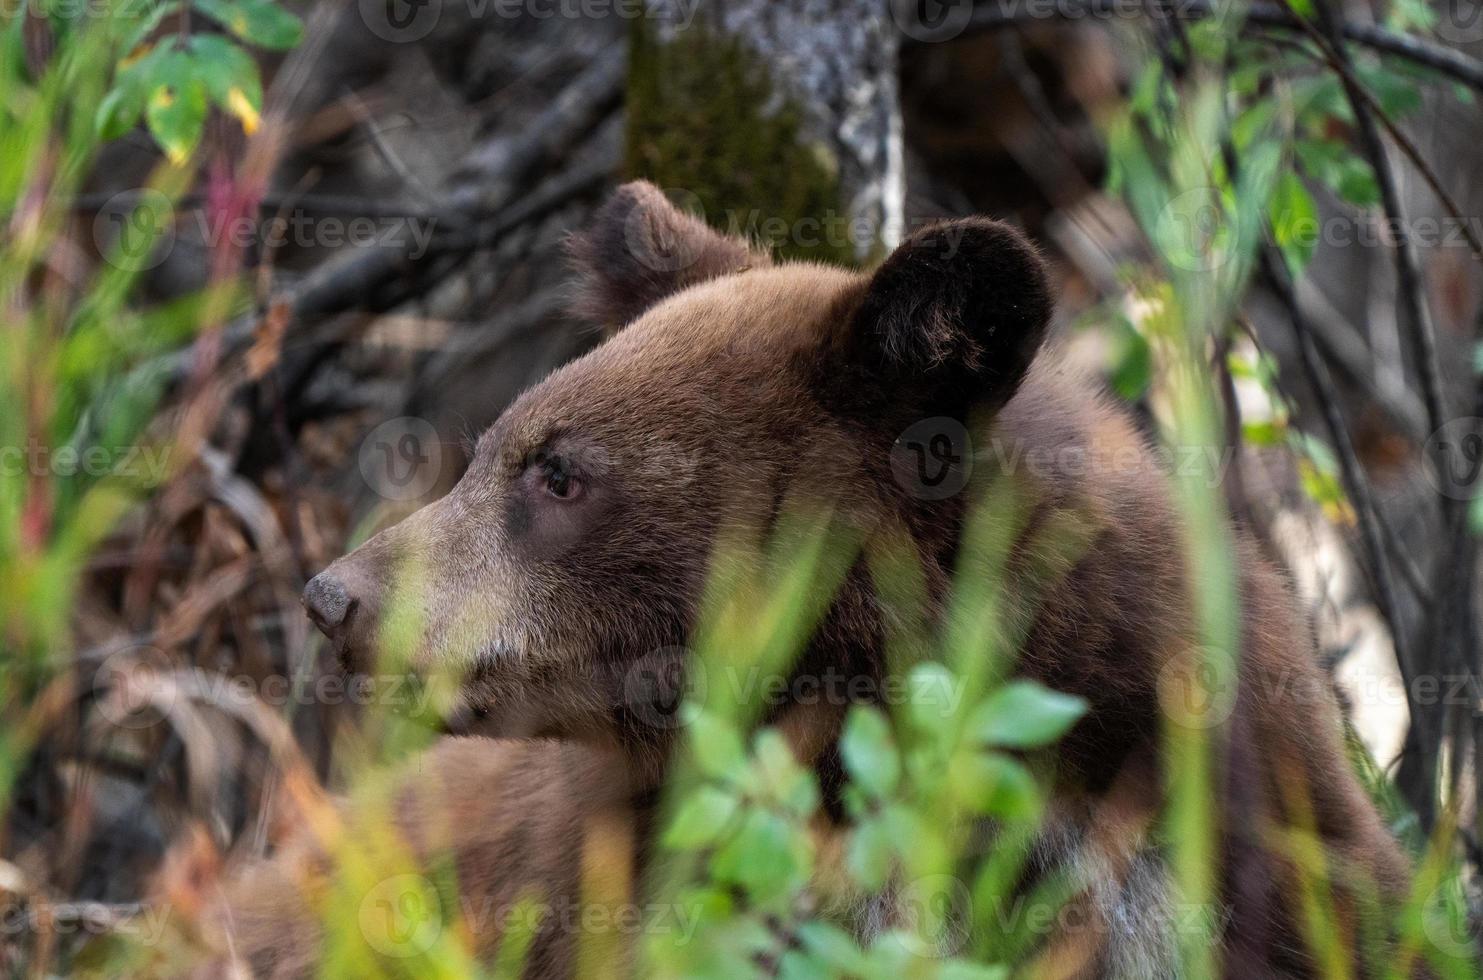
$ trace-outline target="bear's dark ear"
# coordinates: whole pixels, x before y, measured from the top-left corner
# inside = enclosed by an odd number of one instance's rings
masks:
[[[767,256],[751,249],[746,241],[715,232],[698,218],[673,205],[658,188],[645,180],[623,184],[595,214],[586,231],[572,236],[567,245],[580,276],[573,309],[578,315],[613,329],[629,323],[663,298],[706,280],[771,262]]]
[[[860,386],[858,397],[905,411],[964,418],[972,408],[997,409],[1013,395],[1042,344],[1053,306],[1045,266],[1033,246],[1015,228],[990,219],[972,218],[937,223],[918,231],[901,244],[872,275],[850,318],[844,338],[845,353]]]

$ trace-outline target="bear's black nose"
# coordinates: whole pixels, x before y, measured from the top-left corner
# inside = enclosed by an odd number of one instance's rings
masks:
[[[322,572],[310,581],[303,592],[302,601],[310,618],[319,629],[332,639],[345,623],[352,605],[352,601],[344,585],[328,572]]]

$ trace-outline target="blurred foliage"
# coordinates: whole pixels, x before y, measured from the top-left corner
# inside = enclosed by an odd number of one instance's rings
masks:
[[[735,685],[708,682],[700,702],[686,706],[686,765],[670,780],[670,818],[660,844],[670,855],[655,874],[655,895],[702,912],[695,937],[684,945],[656,935],[646,943],[647,972],[666,977],[735,977],[742,962],[789,977],[822,976],[981,978],[1007,977],[1013,964],[1034,952],[1043,927],[1070,894],[1040,893],[1032,900],[1039,916],[1014,907],[1014,895],[1048,797],[1035,760],[1082,716],[1086,703],[1025,680],[1007,680],[1013,654],[993,642],[1005,623],[994,614],[1008,544],[1020,525],[1011,487],[999,485],[983,500],[971,539],[960,556],[959,590],[949,603],[951,625],[922,653],[921,635],[894,636],[894,668],[906,678],[900,703],[849,707],[838,749],[849,781],[842,794],[851,827],[841,849],[832,845],[814,774],[795,759],[781,731],[769,726],[745,737],[762,705],[735,698]],[[721,565],[759,569],[755,583],[722,582],[711,592],[720,598],[696,651],[700,676],[718,678],[791,670],[852,553],[823,532],[803,532],[806,544],[795,551]],[[867,556],[883,588],[924,598],[910,583],[915,573],[905,555],[886,552]],[[872,896],[881,896],[879,935],[861,938],[854,918]],[[984,857],[973,845],[971,828],[983,818],[996,822],[1002,841]],[[827,519],[799,520],[804,525],[828,527]],[[1041,542],[1049,551],[1067,544],[1047,539]]]
[[[102,99],[81,104],[96,104],[95,125],[103,141],[126,135],[143,118],[149,132],[172,163],[183,164],[198,145],[210,105],[236,117],[249,135],[257,128],[262,108],[262,86],[256,61],[240,43],[275,51],[290,49],[302,38],[302,23],[273,0],[126,0],[115,3],[70,3],[65,0],[44,0],[26,5],[27,15],[9,18],[6,41],[20,51],[25,45],[24,29],[28,18],[42,19],[59,49],[66,50],[75,34],[94,31],[101,9],[112,26],[109,56],[88,66],[97,72],[114,65]],[[214,25],[229,33],[201,33],[202,26]],[[192,13],[208,19],[192,24]]]
[[[668,791],[649,898],[702,912],[689,942],[650,935],[641,952],[648,974],[679,977],[739,975],[996,978],[1034,966],[1044,919],[1001,916],[1020,885],[1048,804],[1048,750],[1083,716],[1084,702],[1012,676],[1024,623],[1006,603],[1002,566],[1024,510],[1012,486],[994,485],[978,500],[942,628],[929,632],[910,616],[890,640],[892,665],[913,695],[900,705],[849,707],[840,743],[847,827],[841,848],[820,834],[822,791],[778,728],[759,724],[762,705],[724,697],[722,684],[686,707],[684,749]],[[157,5],[140,17],[121,4],[99,18],[45,14],[56,43],[39,69],[28,55],[23,15],[8,15],[0,58],[0,204],[7,230],[0,242],[0,445],[112,458],[122,447],[171,446],[172,429],[151,426],[165,382],[157,358],[241,309],[241,288],[228,278],[199,295],[150,309],[138,302],[139,256],[162,235],[195,174],[190,164],[212,105],[252,131],[262,109],[262,82],[245,45],[279,51],[298,42],[300,23],[271,0],[195,0]],[[1377,201],[1374,175],[1348,144],[1343,93],[1309,48],[1239,41],[1229,14],[1188,27],[1185,74],[1150,52],[1124,112],[1110,123],[1111,189],[1125,199],[1154,252],[1152,266],[1127,270],[1129,302],[1107,316],[1116,392],[1166,407],[1158,419],[1170,444],[1218,447],[1223,440],[1209,366],[1212,350],[1227,350],[1261,242],[1272,240],[1295,275],[1313,256],[1314,188],[1361,208]],[[628,170],[692,192],[712,218],[749,201],[767,201],[789,223],[839,210],[832,168],[799,140],[797,116],[784,105],[762,121],[756,107],[773,100],[765,75],[736,46],[714,39],[677,49],[635,28]],[[0,466],[0,606],[5,662],[0,672],[0,774],[8,788],[28,751],[27,702],[38,686],[70,664],[69,615],[84,562],[116,519],[156,485],[129,472]],[[826,515],[802,513],[770,549],[721,566],[695,646],[697,670],[788,672],[857,554]],[[417,958],[393,962],[365,949],[353,912],[372,883],[416,863],[374,807],[336,853],[339,878],[320,903],[328,938],[326,976],[479,974],[461,930],[449,928]],[[1214,764],[1210,730],[1169,726],[1169,811],[1161,828],[1183,908],[1215,908]],[[79,278],[56,267],[79,233],[72,207],[102,144],[142,121],[167,156],[100,262]],[[1466,934],[1467,886],[1447,824],[1424,847],[1414,897],[1395,925],[1402,953],[1374,966],[1378,976],[1401,976],[1417,956],[1446,978],[1478,975],[1472,951],[1438,950],[1428,936]],[[1192,477],[1172,484],[1191,533],[1184,545],[1199,574],[1202,639],[1211,650],[1235,649],[1235,574],[1220,490]],[[1270,358],[1231,351],[1228,369],[1270,392],[1272,413],[1241,428],[1250,444],[1289,447],[1303,460],[1303,487],[1334,519],[1349,519],[1330,448],[1292,427]],[[1312,947],[1332,954],[1340,940],[1315,839],[1298,837],[1293,850],[1313,860],[1304,895]],[[425,741],[429,726],[370,716],[350,768],[401,755]],[[1415,77],[1380,63],[1363,66],[1363,78],[1385,110],[1400,116],[1419,106]],[[918,572],[899,554],[864,555],[882,590],[924,606]],[[1181,931],[1183,975],[1214,976],[1213,919]],[[455,868],[438,867],[419,908],[457,909]],[[386,632],[405,641],[419,633],[413,576]],[[1031,900],[1053,917],[1078,886],[1051,876]],[[1372,762],[1357,753],[1370,785],[1398,825],[1408,818]],[[859,909],[883,895],[885,927],[872,936],[853,929]],[[530,937],[507,935],[498,972],[513,973]],[[1396,23],[1424,25],[1424,5],[1397,4]],[[1076,550],[1082,543],[1053,529],[1039,548]],[[199,33],[188,26],[193,11],[229,33]],[[997,829],[988,847],[973,832],[988,821]]]
[[[42,5],[7,6],[0,27],[0,268],[0,447],[0,718],[0,790],[7,798],[37,735],[33,721],[47,707],[35,701],[45,682],[65,675],[72,663],[71,617],[84,570],[115,523],[171,473],[177,462],[171,431],[153,424],[167,374],[161,358],[242,306],[238,285],[225,277],[199,293],[151,307],[137,297],[143,262],[172,225],[175,202],[188,190],[195,171],[186,163],[161,162],[131,205],[108,220],[81,220],[74,205],[96,164],[103,139],[95,125],[95,110],[116,81],[116,68],[139,32],[138,19],[126,5],[101,4],[68,17],[52,14],[53,45],[38,45],[24,26],[46,13]]]

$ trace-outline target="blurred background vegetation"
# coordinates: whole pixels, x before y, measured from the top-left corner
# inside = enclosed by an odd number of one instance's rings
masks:
[[[16,976],[149,970],[150,909],[204,903],[203,867],[222,874],[283,839],[282,808],[434,738],[425,718],[362,708],[317,686],[338,670],[298,608],[304,581],[357,541],[449,488],[467,463],[467,444],[521,388],[601,339],[565,313],[560,242],[622,178],[652,178],[681,205],[786,255],[865,265],[927,219],[982,212],[1020,224],[1044,248],[1057,277],[1056,341],[1138,411],[1152,438],[1216,453],[1220,482],[1170,456],[1178,501],[1197,529],[1231,512],[1292,570],[1351,719],[1356,764],[1423,865],[1387,976],[1424,957],[1439,976],[1475,976],[1482,752],[1476,574],[1483,403],[1479,355],[1483,10],[1464,0],[1349,3],[882,2],[593,4],[234,0],[31,0],[0,6],[0,643],[0,789],[3,793],[0,962]],[[926,691],[967,684],[954,711],[852,714],[842,747],[857,825],[844,865],[856,885],[927,881],[912,922],[866,947],[842,929],[812,882],[817,789],[774,733],[753,731],[746,705],[696,705],[693,765],[675,775],[656,896],[705,910],[693,942],[646,942],[648,967],[668,975],[889,975],[998,976],[1034,962],[1034,927],[955,932],[1017,880],[1043,803],[1035,775],[1004,751],[1050,745],[1081,713],[1076,701],[1002,676],[1016,651],[992,649],[993,582],[961,583],[960,612],[914,680]],[[716,610],[699,654],[786,659],[806,635],[828,547],[787,557],[758,607]],[[1199,731],[1179,733],[1168,833],[1187,902],[1209,894],[1209,748]],[[348,951],[327,974],[466,974],[478,970],[452,930],[410,960]],[[1192,539],[1212,638],[1231,628],[1224,531]],[[952,813],[1000,819],[1002,841],[968,873]],[[1213,970],[1204,926],[1189,930],[1182,960],[1190,977]],[[236,698],[210,678],[239,680],[258,697]],[[1314,912],[1314,945],[1337,926]]]

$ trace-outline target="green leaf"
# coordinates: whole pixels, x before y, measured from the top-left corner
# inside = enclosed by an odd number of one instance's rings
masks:
[[[776,729],[768,728],[759,732],[754,741],[755,763],[763,792],[789,812],[798,817],[809,817],[819,805],[819,794],[812,774],[798,763],[782,734]]]
[[[104,96],[95,115],[95,129],[103,140],[115,139],[129,132],[137,123],[144,110],[152,79],[160,63],[170,52],[167,45],[160,45],[145,52],[119,70],[112,89]]]
[[[742,886],[757,902],[766,903],[784,896],[802,886],[811,870],[811,853],[807,839],[801,831],[777,814],[758,808],[747,813],[739,831],[718,849],[712,860],[711,869],[716,878]]]
[[[975,711],[969,729],[975,737],[989,745],[1011,748],[1038,748],[1054,742],[1067,732],[1086,711],[1088,705],[1082,698],[1053,691],[1035,682],[1027,680],[1011,680],[991,694]]]
[[[193,60],[186,52],[175,50],[169,52],[156,63],[147,83],[149,90],[144,114],[150,132],[172,162],[181,163],[193,152],[200,138],[207,111],[207,99],[205,87],[195,73]]]
[[[1293,146],[1296,157],[1308,176],[1330,187],[1337,187],[1344,150],[1340,145],[1329,139],[1303,138],[1295,141]]]
[[[251,44],[271,50],[285,50],[296,46],[302,38],[303,26],[299,19],[270,0],[194,0],[194,7],[215,20],[237,37]]]
[[[244,49],[219,35],[198,35],[190,38],[190,49],[196,61],[198,74],[205,86],[212,101],[225,111],[238,117],[249,134],[256,129],[262,105],[262,90],[256,63]]]
[[[973,812],[1009,820],[1033,820],[1041,811],[1041,796],[1030,773],[1020,762],[1000,753],[977,751],[966,751],[956,754],[950,765],[950,785],[955,798],[963,807]]]
[[[946,730],[945,722],[949,720],[957,706],[961,683],[951,670],[938,662],[924,662],[913,667],[907,677],[907,691],[909,695],[906,707],[906,715],[914,730],[924,735],[933,736]]]
[[[841,753],[845,767],[855,782],[872,795],[880,797],[887,796],[893,792],[899,780],[901,769],[901,761],[892,740],[888,723],[884,715],[877,709],[856,706],[850,710],[840,742]]]
[[[140,18],[136,27],[127,37],[121,47],[121,51],[131,54],[148,39],[154,35],[156,30],[165,18],[178,12],[180,8],[179,0],[169,0],[162,2],[155,0],[139,0],[135,4],[126,6],[123,15],[132,18]]]
[[[891,868],[895,852],[893,840],[887,822],[880,818],[870,818],[860,822],[851,835],[846,854],[846,862],[848,869],[858,885],[867,890],[876,889],[884,885]]]
[[[1293,81],[1294,100],[1299,107],[1303,122],[1311,131],[1323,132],[1334,118],[1349,124],[1353,121],[1352,109],[1340,78],[1335,74],[1327,72],[1319,75]]]
[[[705,774],[715,778],[733,781],[741,777],[746,766],[746,756],[742,740],[734,724],[729,720],[707,712],[697,712],[690,725],[690,742],[698,768]]]
[[[1252,146],[1260,139],[1271,139],[1275,137],[1274,125],[1280,107],[1274,100],[1260,100],[1240,114],[1231,126],[1231,140],[1237,152],[1243,152]]]
[[[1426,0],[1393,0],[1386,23],[1392,30],[1403,33],[1426,33],[1436,24],[1437,14]]]
[[[1291,445],[1294,451],[1310,460],[1319,470],[1327,474],[1337,475],[1339,470],[1339,461],[1333,450],[1324,441],[1299,430],[1290,430]]]
[[[132,130],[144,109],[145,93],[142,87],[120,85],[108,92],[100,104],[95,117],[95,127],[99,137],[104,140],[113,140]]]
[[[1361,84],[1367,88],[1379,104],[1382,111],[1393,120],[1412,114],[1422,106],[1421,87],[1415,80],[1404,76],[1383,64],[1371,65],[1357,62],[1355,69]]]
[[[1135,114],[1150,115],[1154,113],[1161,98],[1170,94],[1169,85],[1160,63],[1152,60],[1145,65],[1145,69],[1134,84],[1129,100],[1129,110]]]
[[[1374,174],[1368,165],[1358,160],[1352,160],[1344,167],[1335,190],[1342,199],[1358,207],[1372,207],[1379,203],[1381,198],[1379,187]]]
[[[1268,216],[1275,242],[1281,251],[1294,275],[1300,275],[1311,257],[1318,241],[1319,224],[1316,207],[1307,189],[1296,175],[1290,171],[1280,177],[1268,204]]]
[[[779,958],[776,976],[781,980],[815,980],[822,976],[827,976],[827,972],[821,966],[810,954],[793,949],[789,949]]]
[[[1108,329],[1108,337],[1111,349],[1109,353],[1109,385],[1120,398],[1132,402],[1141,399],[1148,390],[1152,382],[1154,360],[1151,346],[1145,336],[1125,317],[1116,317]]]
[[[875,936],[870,948],[874,968],[873,975],[879,977],[911,977],[921,966],[921,956],[917,951],[922,948],[919,937],[909,930],[897,928],[880,932]]]
[[[1371,207],[1380,201],[1378,185],[1369,164],[1341,142],[1327,138],[1304,138],[1294,144],[1297,157],[1304,171],[1308,176],[1329,188],[1343,200],[1358,207]]]
[[[700,786],[688,795],[680,805],[663,839],[664,846],[678,850],[692,850],[709,845],[719,837],[737,811],[740,801],[736,795],[714,786]]]
[[[944,963],[937,975],[937,980],[1007,980],[1009,973],[1008,967],[996,965],[986,965],[959,959],[955,959]]]
[[[1253,421],[1242,423],[1242,437],[1246,443],[1256,446],[1277,446],[1284,443],[1286,436],[1286,427],[1276,422],[1270,421]]]
[[[799,941],[823,963],[843,973],[857,976],[864,975],[868,969],[866,957],[853,937],[834,925],[819,920],[802,923],[795,931]]]
[[[1308,496],[1319,505],[1327,518],[1338,523],[1352,524],[1355,518],[1339,475],[1339,464],[1331,448],[1320,440],[1296,430],[1290,430],[1290,445],[1299,456],[1298,463],[1300,485]]]

